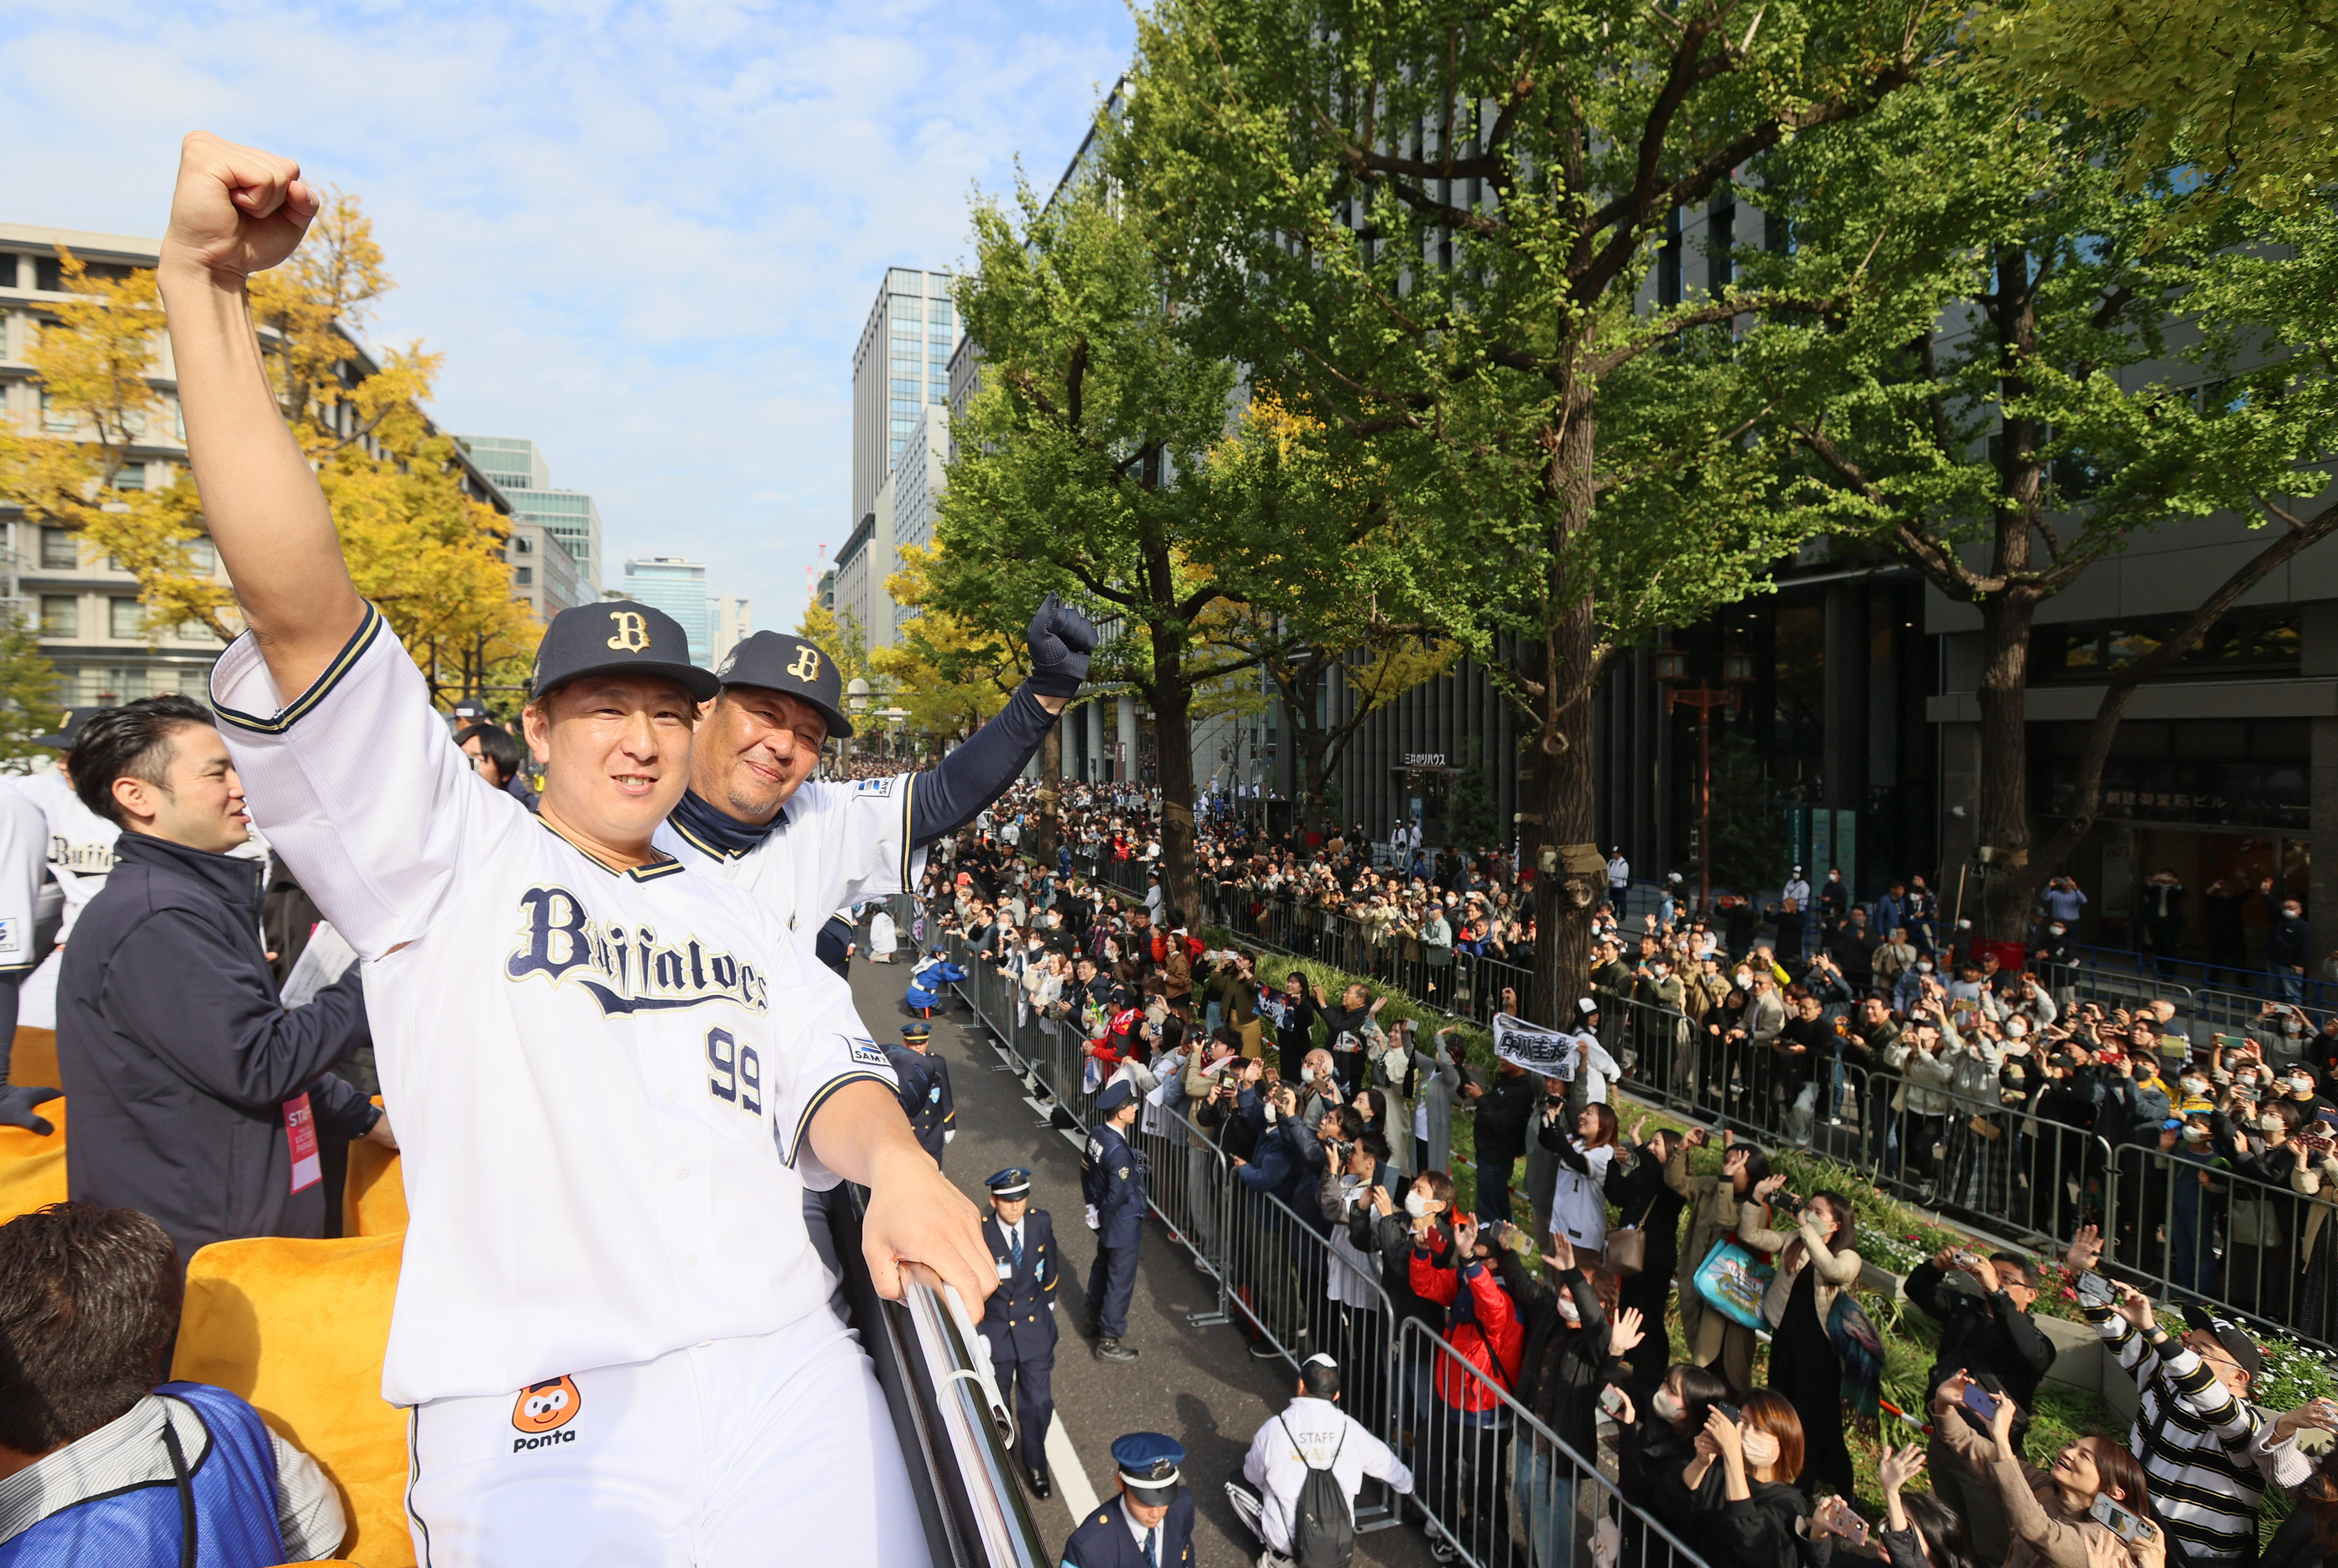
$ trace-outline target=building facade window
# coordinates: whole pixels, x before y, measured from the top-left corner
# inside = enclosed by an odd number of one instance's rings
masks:
[[[43,594],[39,599],[42,636],[50,637],[73,637],[78,635],[78,598],[69,594]]]
[[[533,584],[533,568],[526,566],[514,568],[514,579],[516,585],[528,586]]]
[[[142,604],[135,598],[113,597],[108,601],[109,612],[108,635],[116,640],[141,640],[146,636],[145,619]]]
[[[73,570],[77,568],[79,562],[77,541],[72,532],[59,527],[44,526],[40,531],[39,564],[44,570]]]

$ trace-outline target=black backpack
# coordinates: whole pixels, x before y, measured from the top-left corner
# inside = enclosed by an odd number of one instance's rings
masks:
[[[1348,1568],[1355,1553],[1355,1533],[1350,1504],[1330,1465],[1319,1468],[1310,1463],[1292,1515],[1290,1534],[1292,1557],[1299,1568]],[[1331,1463],[1334,1465],[1346,1436],[1344,1427]],[[1292,1438],[1294,1447],[1305,1464],[1306,1455]],[[1290,1438],[1287,1422],[1278,1416]]]

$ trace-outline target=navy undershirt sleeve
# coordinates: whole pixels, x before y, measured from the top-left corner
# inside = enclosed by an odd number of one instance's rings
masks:
[[[946,757],[936,768],[918,774],[911,801],[910,835],[912,848],[927,846],[962,827],[999,797],[1022,772],[1056,719],[1041,705],[1027,682],[1019,687],[1005,709]]]

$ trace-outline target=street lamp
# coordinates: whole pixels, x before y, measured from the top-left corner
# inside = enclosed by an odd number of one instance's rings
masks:
[[[1724,683],[1718,690],[1700,681],[1695,687],[1686,687],[1688,659],[1683,651],[1665,649],[1656,652],[1652,662],[1655,678],[1667,686],[1667,710],[1686,705],[1698,710],[1700,740],[1698,790],[1700,909],[1711,912],[1710,735],[1712,712],[1718,708],[1735,710],[1740,706],[1742,688],[1754,679],[1752,657],[1742,652],[1726,652],[1723,660]]]

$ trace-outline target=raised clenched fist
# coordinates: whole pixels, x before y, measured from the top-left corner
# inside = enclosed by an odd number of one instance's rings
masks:
[[[1089,670],[1090,655],[1097,643],[1097,633],[1084,614],[1050,592],[1026,630],[1031,662],[1030,681],[1036,695],[1067,699],[1077,695]]]
[[[192,132],[182,142],[182,159],[161,253],[162,270],[182,269],[240,279],[279,264],[296,249],[319,209],[318,200],[293,161],[227,142],[206,132]]]

